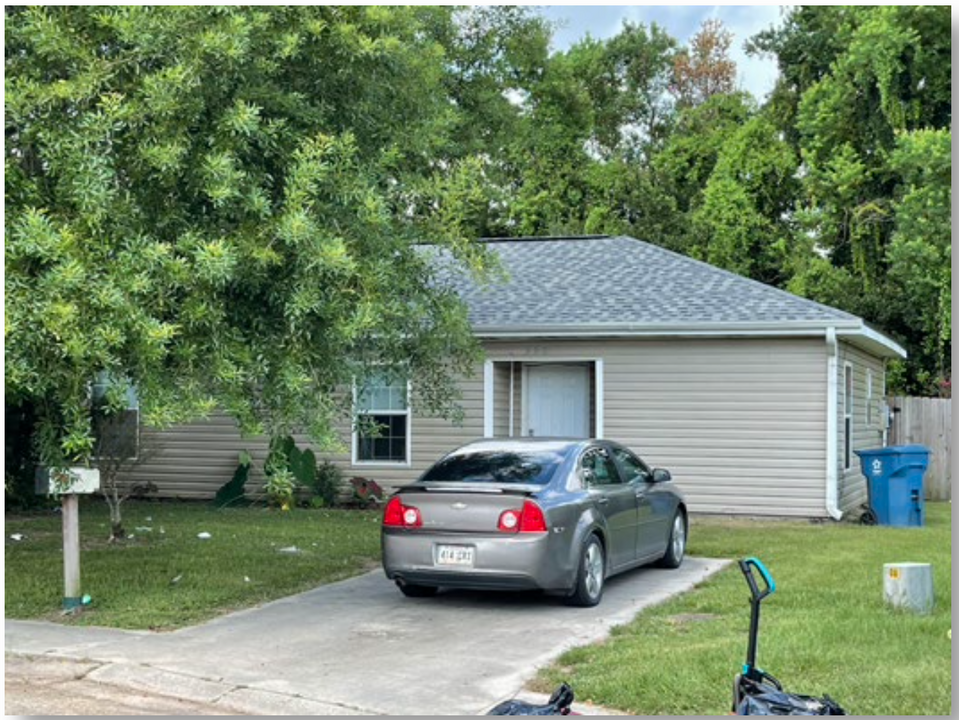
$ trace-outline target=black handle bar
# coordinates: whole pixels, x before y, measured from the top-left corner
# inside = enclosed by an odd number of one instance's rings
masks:
[[[760,602],[766,597],[774,593],[776,589],[775,582],[771,575],[761,561],[754,557],[739,560],[739,566],[744,575],[748,585],[754,602]],[[764,584],[764,588],[760,589],[753,572],[753,568],[758,570]]]

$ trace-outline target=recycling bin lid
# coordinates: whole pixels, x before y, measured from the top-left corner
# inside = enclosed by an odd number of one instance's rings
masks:
[[[922,445],[914,444],[912,445],[906,445],[890,446],[882,448],[859,450],[854,450],[855,454],[861,457],[865,455],[870,457],[877,456],[885,456],[915,454],[928,454],[931,452],[929,448]]]

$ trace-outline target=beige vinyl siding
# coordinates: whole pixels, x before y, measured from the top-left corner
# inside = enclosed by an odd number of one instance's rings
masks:
[[[851,363],[853,376],[852,451],[883,447],[882,411],[885,395],[885,384],[884,365],[882,360],[848,343],[840,343],[837,368],[839,397],[838,402],[838,458],[839,506],[844,513],[854,510],[867,502],[867,491],[865,478],[861,471],[859,457],[852,452],[852,466],[848,471],[844,467],[845,437],[844,370],[846,363]],[[871,424],[867,424],[867,412],[866,405],[869,370],[872,374],[872,413]]]
[[[510,396],[509,398],[511,368],[509,363],[495,363],[494,368],[494,388],[495,392],[494,401],[493,431],[494,437],[506,437],[510,435]]]
[[[700,512],[806,516],[825,516],[826,388],[826,345],[823,339],[730,339],[485,341],[488,359],[514,363],[514,435],[520,435],[522,362],[603,360],[603,398],[604,436],[633,447],[650,465],[668,468],[687,495],[691,510]],[[242,440],[228,418],[221,417],[164,432],[163,450],[135,472],[137,479],[153,478],[165,496],[209,497],[232,476],[240,449],[249,449],[261,463],[266,449],[264,441]],[[412,481],[443,453],[483,435],[483,366],[479,362],[472,377],[461,381],[464,422],[458,426],[446,420],[413,415],[410,466],[352,465],[349,426],[341,428],[345,451],[326,456],[341,466],[346,476],[371,477],[388,489]],[[494,372],[495,428],[508,425],[509,372]],[[254,475],[253,488],[263,479]]]
[[[448,419],[418,415],[415,406],[415,391],[413,399],[413,410],[410,422],[411,441],[410,446],[410,462],[406,465],[379,463],[352,463],[350,428],[344,424],[339,430],[347,450],[339,453],[325,453],[318,451],[319,458],[332,461],[341,467],[346,478],[357,476],[374,480],[388,491],[413,481],[444,454],[483,435],[483,363],[477,363],[471,377],[461,379],[459,385],[462,395],[460,403],[463,410],[463,421],[458,424]],[[508,384],[507,391],[502,397],[503,401],[508,401]]]
[[[257,492],[263,481],[261,470],[267,451],[267,442],[262,438],[242,438],[233,419],[225,414],[217,414],[207,419],[158,431],[145,428],[141,430],[141,462],[122,477],[124,481],[132,483],[153,482],[157,487],[159,496],[189,499],[210,499],[222,485],[231,479],[238,465],[240,451],[245,450],[252,454],[254,472],[246,486],[248,492]]]
[[[687,495],[692,510],[702,512],[812,516],[825,515],[826,349],[824,339],[704,339],[499,342],[486,343],[490,359],[540,362],[553,358],[570,360],[600,358],[604,360],[604,435],[634,448],[652,465],[668,468]]]
[[[513,430],[513,437],[520,437],[522,434],[522,416],[523,378],[522,367],[520,363],[513,363],[514,368],[513,375],[513,384],[514,388],[513,397],[514,407]]]
[[[217,415],[206,421],[177,426],[160,432],[144,431],[144,442],[154,448],[147,459],[124,477],[124,481],[138,483],[150,480],[157,485],[160,497],[177,497],[187,499],[211,498],[221,486],[231,478],[237,466],[240,451],[247,450],[253,456],[254,470],[246,486],[249,495],[259,492],[263,484],[262,466],[269,445],[264,437],[241,438],[232,419],[224,415]],[[318,457],[336,462],[343,470],[346,477],[360,476],[373,479],[388,489],[413,481],[441,455],[483,435],[483,391],[482,364],[478,364],[474,376],[460,381],[464,421],[458,425],[447,419],[420,416],[413,412],[410,421],[412,435],[410,464],[352,463],[352,443],[351,428],[348,422],[341,423],[339,432],[343,447],[342,452],[324,453],[317,450]],[[296,436],[299,446],[310,446],[305,437]],[[508,399],[508,386],[503,399]]]

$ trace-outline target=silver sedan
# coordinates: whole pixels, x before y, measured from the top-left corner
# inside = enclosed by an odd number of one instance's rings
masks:
[[[650,562],[676,569],[684,558],[688,526],[685,500],[665,469],[651,469],[625,446],[606,440],[523,439],[519,440],[485,440],[471,443],[443,457],[416,481],[395,493],[385,505],[382,530],[383,565],[386,573],[407,597],[433,596],[439,587],[505,590],[539,589],[563,594],[571,605],[595,606],[601,599],[606,578]]]

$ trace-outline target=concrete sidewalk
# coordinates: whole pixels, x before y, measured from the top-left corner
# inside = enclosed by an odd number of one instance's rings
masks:
[[[65,626],[48,623],[6,620],[6,653],[63,657],[97,664],[84,679],[210,705],[226,711],[256,714],[399,715],[481,714],[501,700],[516,696],[535,672],[567,649],[603,639],[614,625],[627,623],[644,608],[688,590],[724,567],[730,561],[687,558],[680,570],[640,569],[609,580],[601,605],[589,609],[565,607],[561,599],[534,594],[510,594],[450,591],[428,599],[407,599],[378,571],[226,616],[198,626],[163,634]]]

